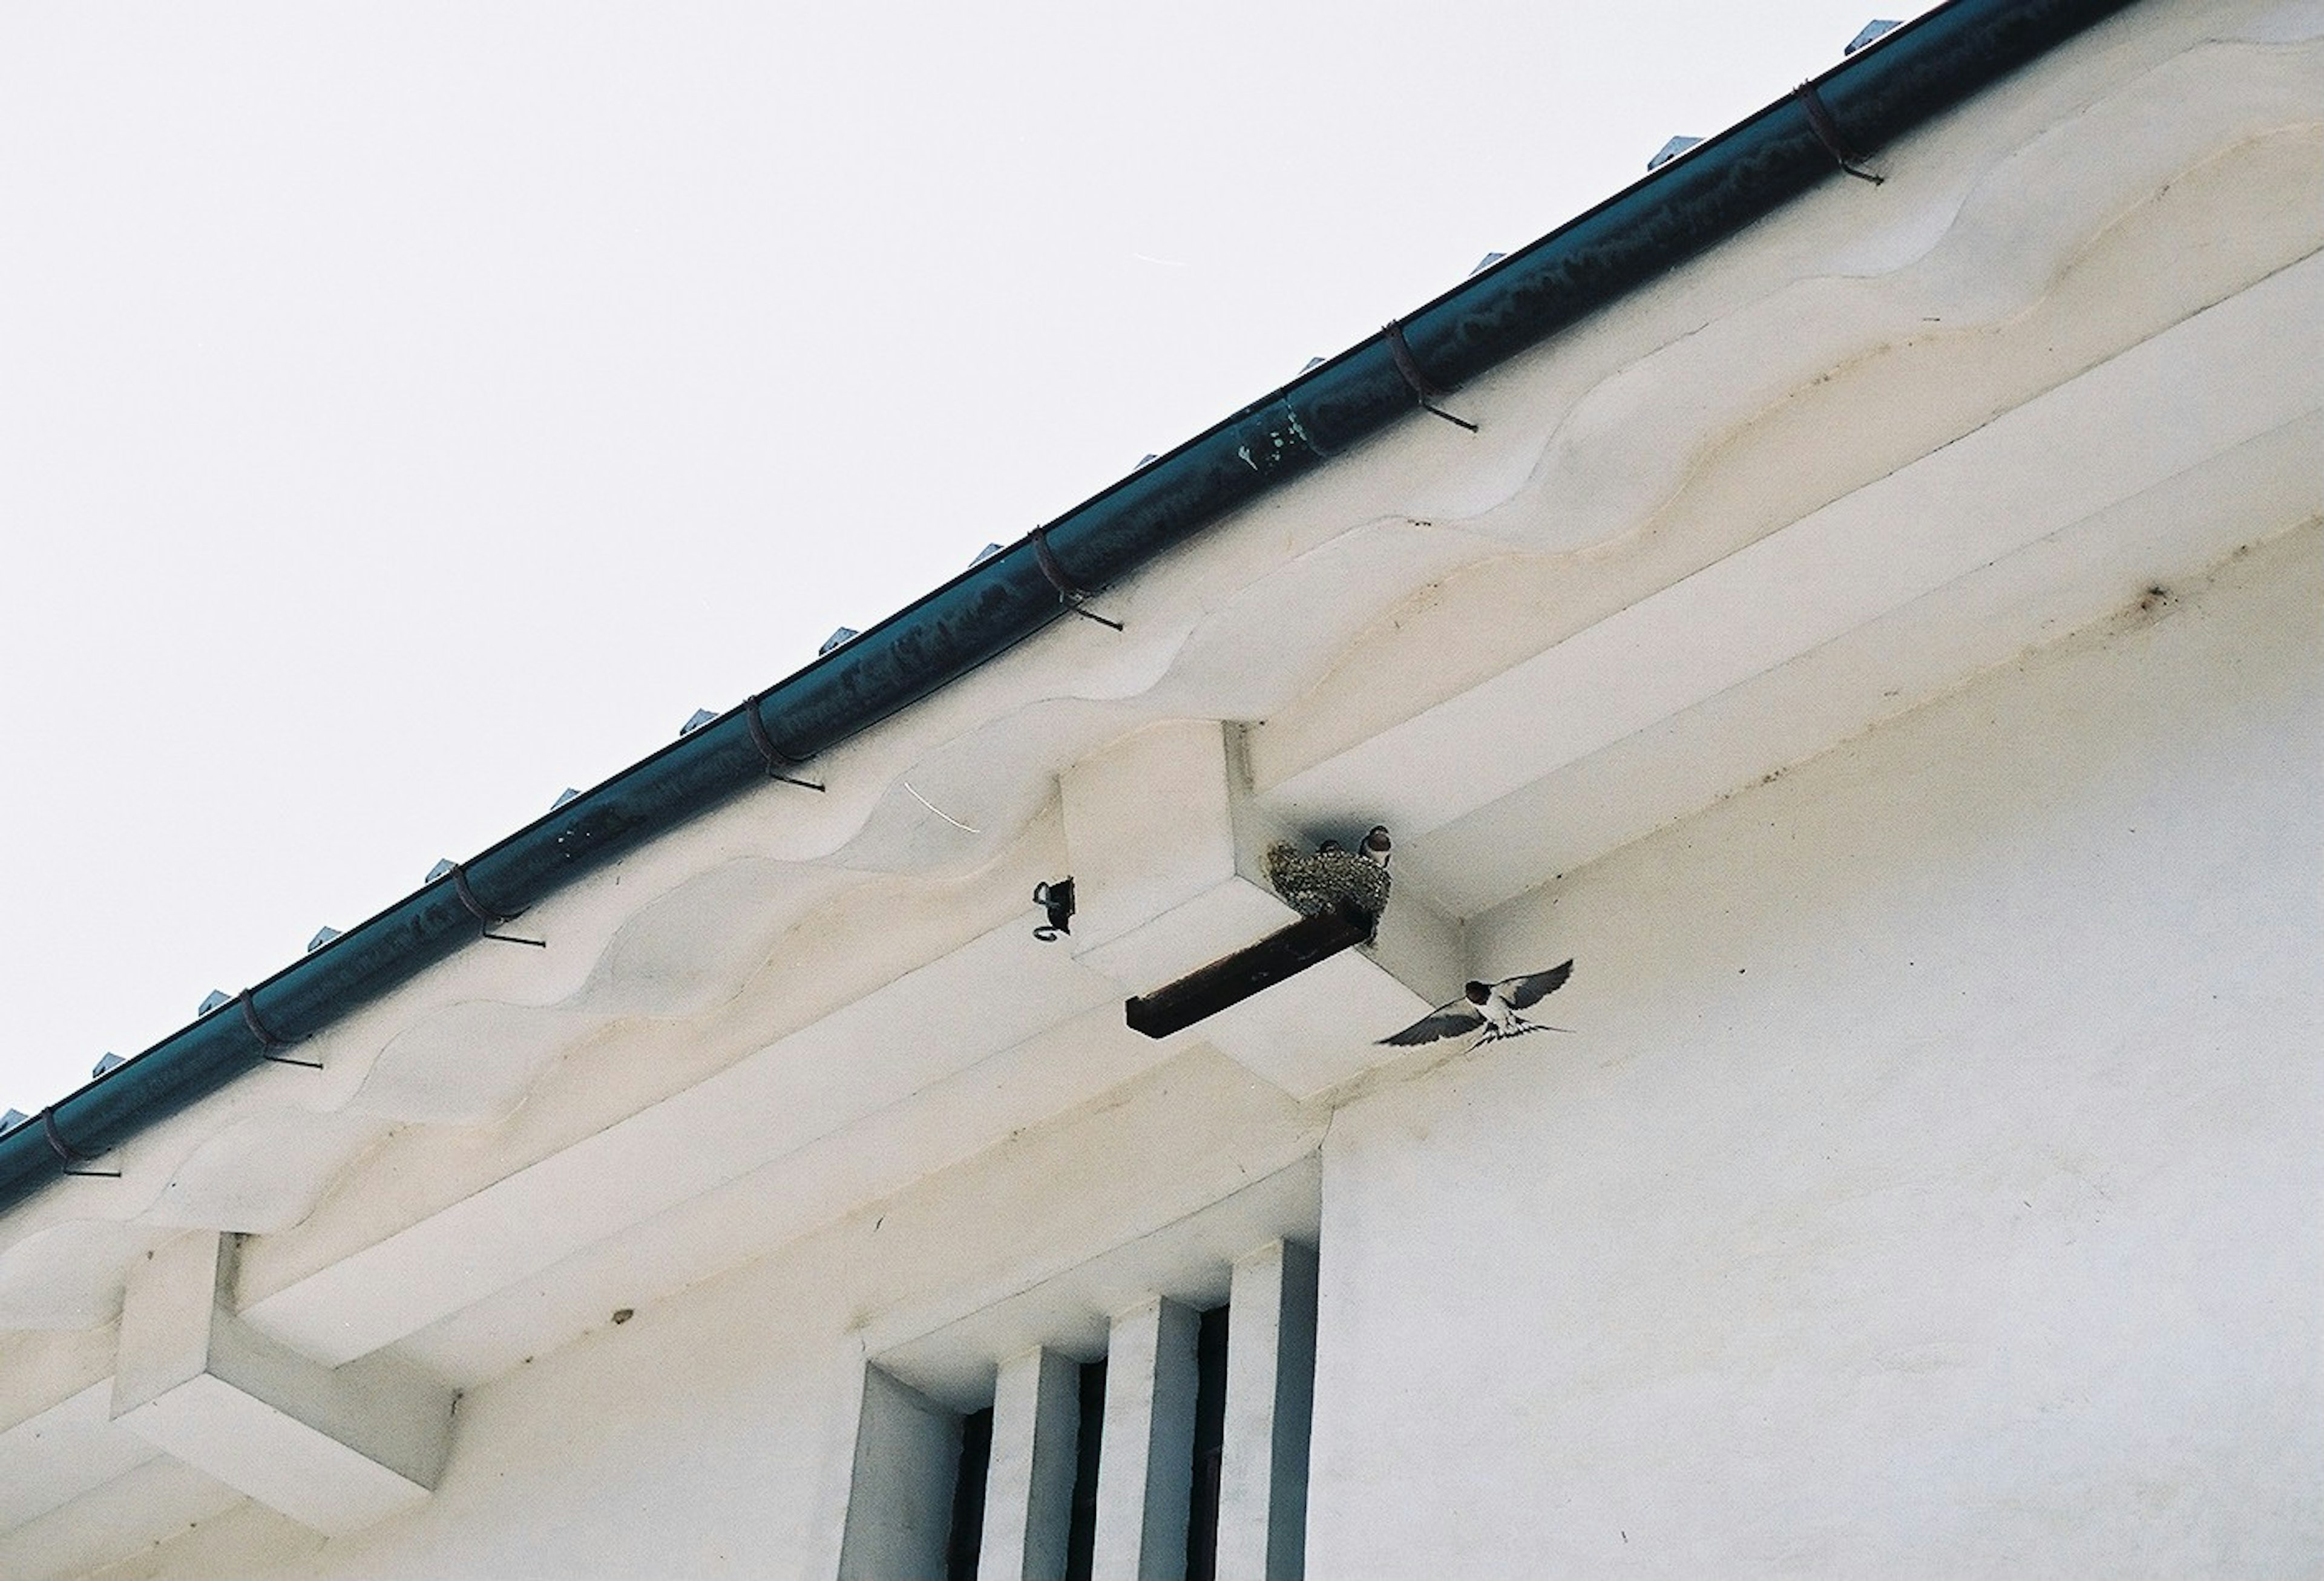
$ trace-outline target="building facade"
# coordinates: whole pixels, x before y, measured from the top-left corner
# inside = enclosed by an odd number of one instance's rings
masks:
[[[2303,4],[1944,6],[1060,522],[75,1095],[0,1137],[0,1573],[14,1577],[589,1576],[2297,1576],[2324,1568],[2324,13]],[[1153,1038],[1124,1009],[1296,920],[1266,876],[1270,845],[1357,841],[1376,823],[1395,841],[1378,934]],[[1380,1043],[1463,989],[1572,961],[1539,1036]],[[1037,630],[919,681],[893,680],[1026,586],[1047,599]],[[1117,565],[1109,545],[1205,489],[1231,505]],[[844,732],[812,711],[887,674],[890,688]],[[725,754],[755,778],[654,815]],[[1485,327],[1526,312],[1526,344],[1472,366]],[[1366,429],[1332,427],[1383,390],[1401,404]]]

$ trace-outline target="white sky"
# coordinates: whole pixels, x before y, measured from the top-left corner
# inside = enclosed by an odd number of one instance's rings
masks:
[[[1101,5],[0,5],[0,531],[8,574],[1,635],[0,1105],[33,1109],[185,1024],[211,988],[235,992],[291,961],[318,925],[349,926],[416,887],[438,857],[465,858],[668,740],[696,706],[722,710],[803,664],[835,626],[863,626],[1227,413],[1631,181],[1668,134],[1716,132],[1837,60],[1873,0]]]

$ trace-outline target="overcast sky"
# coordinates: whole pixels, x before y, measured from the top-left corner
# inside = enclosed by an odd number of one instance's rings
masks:
[[[0,1104],[32,1110],[185,1024],[210,988],[234,992],[289,963],[320,924],[347,927],[417,887],[438,857],[464,858],[668,740],[697,706],[722,710],[803,664],[836,625],[862,627],[1193,433],[1634,179],[1669,134],[1714,133],[1831,65],[1871,12],[1864,0],[1275,4],[1224,5],[0,5],[0,517],[8,573],[0,672],[5,905],[0,907]]]

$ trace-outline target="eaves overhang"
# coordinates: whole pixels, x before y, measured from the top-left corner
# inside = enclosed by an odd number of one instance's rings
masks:
[[[929,696],[1070,612],[1084,593],[1114,586],[1199,532],[1409,418],[1437,400],[1732,236],[1914,128],[2124,6],[2127,0],[1950,0],[1578,217],[1189,441],[724,715],[571,801],[0,1135],[0,1210],[318,1033],[476,941],[493,918],[514,916],[658,836],[770,781]]]

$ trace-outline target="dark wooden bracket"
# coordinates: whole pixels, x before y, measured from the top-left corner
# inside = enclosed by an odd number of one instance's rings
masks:
[[[1272,987],[1370,937],[1377,919],[1357,906],[1305,918],[1149,994],[1125,1001],[1126,1022],[1131,1029],[1154,1039],[1163,1038],[1219,1013]]]

